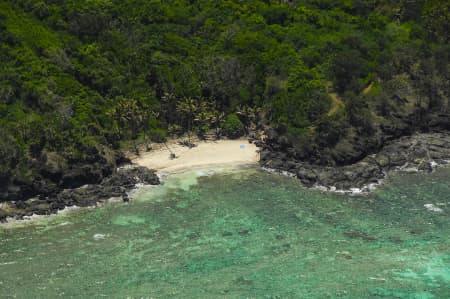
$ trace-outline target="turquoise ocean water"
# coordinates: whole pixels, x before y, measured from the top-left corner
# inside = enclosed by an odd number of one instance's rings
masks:
[[[0,227],[0,298],[425,298],[450,298],[450,168],[442,168],[431,174],[397,174],[391,177],[379,188],[368,196],[353,196],[327,193],[302,187],[297,180],[263,172],[255,168],[223,169],[219,171],[198,170],[166,177],[163,186],[140,189],[132,194],[132,202],[111,204],[95,209],[84,209],[23,223]]]

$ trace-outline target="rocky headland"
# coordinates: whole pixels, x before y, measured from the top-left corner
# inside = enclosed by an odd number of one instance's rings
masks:
[[[366,192],[371,190],[377,185],[392,171],[420,171],[431,172],[437,166],[450,164],[450,135],[448,131],[437,132],[417,133],[386,141],[376,152],[368,154],[356,162],[345,165],[341,165],[334,163],[326,165],[316,163],[303,159],[302,154],[283,136],[278,134],[271,129],[264,140],[259,143],[261,150],[260,164],[264,169],[297,177],[302,183],[309,187],[318,187],[324,190],[347,192]],[[347,155],[343,160],[350,160],[354,157],[360,155],[357,149],[353,148],[347,152],[338,154]]]
[[[32,162],[36,165],[29,165],[35,172],[34,178],[27,180],[22,180],[13,177],[5,184],[0,186],[0,222],[5,222],[8,218],[23,219],[28,216],[53,214],[68,207],[76,206],[81,207],[95,206],[112,198],[118,198],[128,202],[128,192],[138,184],[157,185],[161,183],[154,170],[130,164],[129,160],[120,152],[95,151],[90,159],[71,164],[64,158],[54,153],[47,153]]]

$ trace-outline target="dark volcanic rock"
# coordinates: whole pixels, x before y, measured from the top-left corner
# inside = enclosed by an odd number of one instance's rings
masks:
[[[5,211],[2,209],[0,209],[0,223],[6,220],[7,217],[9,217],[9,214]]]
[[[75,166],[67,171],[62,178],[61,186],[64,188],[76,188],[86,184],[92,184],[99,183],[103,177],[103,173],[100,167],[95,167],[98,165],[83,165],[81,166]]]
[[[64,172],[67,171],[68,167],[66,160],[60,155],[56,153],[50,152],[45,152],[40,157],[39,161],[35,161],[38,163],[39,171],[42,177],[50,179],[51,181],[58,182],[60,181],[62,177]]]
[[[127,157],[126,157],[124,153],[119,151],[115,155],[116,164],[117,166],[121,166],[131,164],[131,160]]]
[[[100,147],[90,149],[83,158],[75,156],[69,152],[64,154],[53,152],[42,152],[39,156],[33,157],[26,161],[27,165],[27,171],[18,172],[13,174],[7,178],[3,178],[3,182],[0,186],[0,201],[13,201],[26,200],[31,197],[38,196],[53,196],[58,193],[64,188],[76,188],[88,184],[93,184],[100,183],[102,179],[114,173],[117,166],[116,159],[124,161],[123,154],[117,154],[109,149]]]
[[[143,184],[158,185],[160,181],[154,170],[151,170],[144,167],[130,167],[122,168],[110,176],[105,178],[99,184],[91,184],[76,188],[65,189],[61,191],[52,193],[48,196],[41,196],[38,198],[33,198],[25,201],[20,199],[9,204],[15,212],[13,214],[0,210],[0,222],[5,220],[9,216],[21,217],[34,214],[43,215],[51,214],[70,206],[76,206],[85,207],[95,205],[110,198],[121,198],[125,201],[129,200],[127,193],[130,189],[134,188],[136,184]],[[78,180],[76,184],[81,184]]]
[[[316,174],[313,170],[305,168],[303,168],[300,166],[297,171],[296,173],[298,180],[299,178],[302,182],[303,183],[308,186],[311,186],[318,181],[318,178]]]
[[[418,169],[418,170],[426,172],[432,172],[433,168],[430,162],[428,161],[423,161],[423,162],[419,164]]]
[[[332,152],[331,156],[338,157],[338,162],[358,160],[350,164],[332,167],[323,165],[323,163],[315,164],[311,161],[306,161],[292,155],[293,148],[282,149],[287,145],[283,140],[283,145],[273,146],[280,138],[276,133],[271,133],[276,139],[269,139],[262,145],[260,163],[262,167],[293,173],[304,184],[308,186],[320,185],[340,189],[365,188],[369,185],[375,183],[384,178],[386,173],[391,170],[414,169],[430,172],[436,163],[445,164],[450,158],[450,135],[447,131],[439,133],[422,133],[404,137],[387,142],[375,155],[364,155],[361,150],[356,149],[355,144],[343,144]],[[375,148],[378,146],[376,142],[371,145]],[[361,155],[361,159],[357,158]]]
[[[450,130],[450,114],[441,113],[439,114],[431,114],[427,116],[425,123],[427,124],[425,127],[426,129],[434,131],[449,130]]]
[[[364,151],[360,148],[358,147],[356,143],[352,143],[348,140],[344,140],[340,142],[331,150],[331,155],[334,161],[339,165],[343,165],[351,163],[354,163],[359,160],[364,156]]]
[[[134,167],[130,168],[124,168],[120,169],[117,173],[109,177],[102,181],[101,185],[105,187],[110,186],[133,186],[139,183],[152,185],[156,185],[160,184],[159,178],[154,170],[151,170],[145,167]]]
[[[114,174],[106,178],[99,184],[83,186],[83,187],[75,189],[68,189],[58,194],[56,202],[62,203],[66,206],[71,206],[75,205],[80,206],[89,206],[94,205],[98,202],[112,198],[121,197],[124,201],[128,201],[127,191],[133,188],[137,184],[143,184],[156,185],[160,184],[159,179],[154,170],[143,167],[131,167],[127,168],[121,168]]]
[[[381,129],[385,136],[386,141],[387,140],[393,140],[402,136],[406,136],[411,134],[414,126],[411,125],[412,121],[406,117],[405,116],[397,115],[393,115],[393,118],[388,121],[384,124],[381,125]]]

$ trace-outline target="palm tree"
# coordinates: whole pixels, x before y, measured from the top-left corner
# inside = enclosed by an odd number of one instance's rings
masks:
[[[220,139],[220,129],[222,124],[225,120],[225,113],[220,110],[224,110],[220,108],[218,102],[214,99],[213,98],[208,101],[208,102],[210,117],[211,125],[214,126],[215,130],[216,139]]]
[[[206,132],[209,128],[213,117],[210,111],[206,110],[202,110],[197,113],[194,120],[198,124],[199,130],[199,134],[201,138],[204,138],[205,128],[206,126]]]
[[[122,136],[125,132],[129,132],[130,134],[129,138],[133,140],[133,146],[137,154],[139,152],[137,146],[136,141],[138,133],[143,123],[144,117],[143,110],[139,108],[137,100],[132,99],[128,99],[121,96],[118,100],[117,106],[112,109],[109,114],[118,124],[119,135]]]
[[[242,120],[244,124],[244,128],[247,135],[249,132],[249,127],[255,122],[257,114],[257,109],[246,105],[242,105],[244,106],[238,106],[236,109],[236,114],[238,114]]]
[[[168,123],[173,123],[175,120],[177,116],[177,97],[172,93],[164,93],[160,99],[160,106],[161,104],[160,110],[162,114],[163,115],[159,115]]]
[[[211,112],[212,116],[212,122],[215,127],[216,133],[216,138],[219,139],[220,137],[220,130],[221,126],[225,119],[225,113],[216,109],[215,109]]]
[[[146,144],[146,149],[148,152],[151,148],[150,143],[151,142],[150,137],[148,133],[149,130],[150,132],[150,122],[152,118],[158,118],[159,114],[159,112],[157,112],[151,108],[147,105],[143,105],[143,114],[144,118],[143,122],[144,128],[143,128],[145,144]]]
[[[196,102],[193,98],[189,97],[184,97],[179,103],[178,101],[176,108],[177,112],[183,115],[187,122],[188,135],[188,139],[189,145],[191,142],[191,133],[194,119],[197,108]]]

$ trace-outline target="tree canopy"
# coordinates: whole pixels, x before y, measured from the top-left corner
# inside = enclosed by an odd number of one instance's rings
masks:
[[[307,136],[324,140],[322,136],[341,136],[335,128],[366,128],[381,122],[396,109],[406,111],[418,105],[428,110],[448,110],[449,82],[449,6],[443,1],[419,1],[347,0],[248,1],[122,0],[22,0],[12,1],[0,0],[0,125],[3,136],[0,151],[9,153],[0,160],[2,172],[23,168],[20,162],[45,150],[74,153],[82,156],[83,151],[97,144],[119,148],[121,141],[140,138],[151,132],[158,136],[178,132],[219,128],[228,114],[235,124],[237,119],[248,129],[248,115],[238,111],[243,107],[259,108],[266,124],[287,132],[292,136]],[[202,109],[195,107],[201,102],[210,103]],[[186,99],[192,99],[195,103],[186,106]],[[401,105],[394,102],[399,99],[406,99]]]

